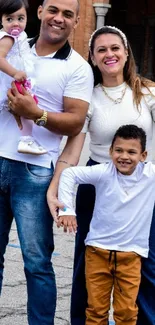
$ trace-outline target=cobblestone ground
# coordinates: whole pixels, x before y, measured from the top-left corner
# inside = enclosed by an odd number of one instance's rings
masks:
[[[10,238],[10,243],[7,249],[6,258],[3,290],[1,299],[0,318],[0,325],[27,325],[26,310],[26,284],[25,277],[23,271],[23,266],[21,254],[21,249],[20,251],[15,225],[13,225]],[[70,295],[71,290],[72,274],[73,257],[74,245],[74,235],[64,234],[62,236],[62,229],[58,230],[55,227],[55,250],[53,258],[54,270],[55,268],[58,291],[57,311],[56,312],[55,325],[70,325],[69,317]],[[110,315],[110,319],[112,319],[112,315]],[[114,324],[112,322],[110,325]]]
[[[23,271],[23,266],[20,248],[17,235],[15,224],[13,224],[10,236],[10,242],[6,252],[5,267],[4,277],[3,288],[1,299],[0,316],[0,325],[28,325],[26,315],[26,284],[25,277]],[[63,234],[62,229],[57,230],[55,226],[54,231],[55,235],[55,251],[53,257],[53,261],[56,277],[58,292],[57,311],[56,309],[55,325],[70,325],[69,317],[70,295],[71,291],[72,275],[73,258],[74,244],[74,235],[68,234]],[[88,148],[88,141],[86,141],[86,145],[81,158],[80,164],[84,164],[89,155]],[[110,316],[110,325],[114,324],[112,320],[112,310]]]

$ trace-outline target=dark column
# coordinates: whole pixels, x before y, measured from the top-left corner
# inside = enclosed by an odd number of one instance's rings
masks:
[[[28,15],[28,19],[26,31],[28,35],[28,37],[32,37],[38,34],[39,33],[40,23],[37,17],[37,10],[40,4],[41,5],[43,1],[44,0],[29,0],[29,6]]]

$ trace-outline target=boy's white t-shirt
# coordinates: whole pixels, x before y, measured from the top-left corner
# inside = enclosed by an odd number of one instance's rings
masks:
[[[59,215],[76,215],[73,205],[73,196],[75,184],[91,184],[95,186],[96,192],[96,198],[95,205],[89,231],[85,241],[85,245],[95,246],[104,249],[122,251],[132,251],[144,257],[148,257],[149,243],[149,236],[153,210],[155,199],[155,166],[151,162],[147,163],[139,163],[136,168],[133,174],[128,176],[123,175],[117,172],[116,168],[112,162],[88,167],[74,167],[65,169],[61,175],[58,196],[60,201],[64,203],[65,207],[67,208],[65,212],[60,210]]]

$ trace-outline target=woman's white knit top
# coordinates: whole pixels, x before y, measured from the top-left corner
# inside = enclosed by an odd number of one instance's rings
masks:
[[[145,131],[147,136],[147,146],[148,156],[147,161],[151,160],[155,157],[155,140],[153,139],[155,115],[155,86],[150,88],[153,94],[152,96],[147,89],[143,89],[143,93],[145,94],[142,99],[139,107],[136,106],[133,101],[133,94],[131,89],[128,85],[125,94],[120,104],[116,104],[104,94],[101,85],[97,85],[94,89],[91,103],[89,109],[85,124],[82,132],[86,132],[89,131],[90,135],[90,144],[91,158],[99,163],[106,162],[110,160],[109,152],[109,148],[111,144],[112,139],[116,131],[121,125],[132,124],[142,127]],[[109,96],[115,99],[121,98],[124,89],[127,84],[124,83],[116,87],[104,87]],[[153,156],[153,150],[154,152],[154,157]]]

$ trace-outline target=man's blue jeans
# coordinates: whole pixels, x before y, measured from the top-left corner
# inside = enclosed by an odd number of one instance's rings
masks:
[[[53,174],[53,165],[50,169],[2,158],[0,158],[0,290],[2,285],[4,262],[4,255],[8,242],[8,238],[13,218],[15,218],[19,238],[24,262],[24,267],[27,283],[28,302],[27,305],[29,325],[53,325],[56,305],[56,290],[55,277],[51,261],[51,256],[54,249],[53,234],[52,228],[53,224],[52,216],[50,214],[46,201],[46,192]]]

